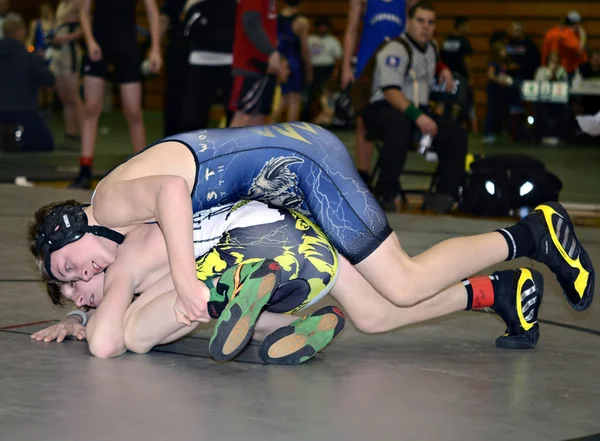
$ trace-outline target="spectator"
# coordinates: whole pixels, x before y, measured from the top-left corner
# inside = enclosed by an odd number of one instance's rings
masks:
[[[276,76],[280,69],[280,54],[277,49],[277,17],[275,1],[267,0],[239,0],[237,5],[235,35],[233,53],[233,70],[234,80],[229,107],[234,114],[230,127],[254,126],[264,124],[266,118],[271,115],[274,94],[277,80]]]
[[[587,40],[587,35],[582,25],[582,20],[580,14],[575,11],[570,11],[564,21],[562,25],[551,28],[545,35],[542,51],[542,61],[545,61],[550,53],[554,52],[558,52],[562,64],[569,76],[569,81],[571,81],[580,65],[585,64],[588,60],[585,48]]]
[[[512,78],[507,75],[507,69],[508,59],[504,43],[496,42],[492,48],[488,66],[487,105],[486,117],[484,131],[484,143],[495,143],[497,133],[499,133],[508,114],[511,99],[509,90],[513,83]]]
[[[556,103],[540,102],[536,104],[536,141],[540,141],[546,145],[557,145],[559,142],[559,136],[560,130],[566,121],[566,117],[568,110],[568,106],[563,103]],[[561,66],[559,54],[553,51],[548,57],[544,64],[537,69],[534,79],[537,81],[549,81],[554,82],[559,81],[568,82],[568,75],[565,69]]]
[[[163,4],[160,11],[160,30],[161,40],[166,34],[168,42],[165,53],[165,79],[163,121],[163,137],[171,136],[181,132],[182,105],[185,95],[185,85],[188,49],[183,36],[183,24],[181,16],[187,0],[166,0]]]
[[[373,72],[370,103],[363,113],[364,122],[368,131],[382,140],[380,176],[374,192],[384,210],[394,210],[399,191],[399,178],[405,163],[408,150],[417,132],[433,138],[432,144],[440,159],[439,176],[435,194],[425,200],[425,208],[441,213],[450,211],[458,197],[458,190],[463,178],[468,134],[454,121],[449,118],[432,114],[428,107],[431,88],[436,75],[442,75],[436,63],[437,53],[432,41],[436,17],[435,8],[428,2],[419,2],[409,10],[406,36],[391,40],[376,52],[373,60],[365,68],[365,72]],[[443,65],[442,70],[449,69]]]
[[[46,2],[40,3],[40,18],[31,21],[29,31],[29,35],[27,39],[27,46],[32,48],[36,52],[43,58],[46,58],[46,52],[51,41],[50,35],[55,27],[54,12],[51,5]]]
[[[233,82],[232,75],[233,49],[235,31],[237,0],[207,0],[203,1],[193,0],[187,3],[185,12],[184,27],[184,36],[189,47],[186,88],[182,114],[182,131],[190,131],[208,128],[211,108],[219,95],[226,110],[226,121],[230,122],[231,112],[227,112]]]
[[[589,58],[589,61],[580,67],[580,73],[584,79],[600,79],[600,51],[594,51]]]
[[[26,27],[21,17],[14,14],[4,20],[2,29],[4,37],[0,42],[0,125],[7,126],[22,127],[18,130],[22,133],[22,149],[27,151],[42,150],[53,150],[54,144],[51,134],[37,110],[37,92],[39,87],[51,87],[54,83],[54,79],[48,68],[44,64],[44,60],[37,54],[28,52],[25,45],[26,33]]]
[[[12,13],[10,7],[10,0],[0,0],[0,39],[4,38],[3,37],[3,23],[10,15],[15,16],[16,14]]]
[[[540,64],[540,52],[533,40],[524,34],[521,22],[512,22],[508,42],[506,46],[507,55],[515,65],[509,72],[516,81],[529,80],[533,79],[535,73]]]
[[[468,83],[467,94],[467,102],[463,105],[459,114],[456,119],[461,124],[471,119],[474,124],[473,128],[476,132],[476,122],[473,99],[473,76],[470,63],[470,58],[474,51],[468,38],[469,28],[469,20],[465,17],[459,17],[455,19],[454,28],[454,33],[444,40],[440,49],[440,55],[442,60],[449,68],[452,72],[456,72],[463,76]],[[452,107],[448,105],[446,108],[446,114],[450,116]]]
[[[316,20],[315,25],[317,32],[309,37],[309,44],[311,51],[313,70],[313,80],[310,97],[305,109],[302,119],[306,121],[312,120],[316,113],[314,109],[319,107],[319,102],[322,96],[335,68],[339,63],[343,56],[343,49],[338,39],[331,34],[331,24],[327,18],[323,17]]]
[[[305,90],[305,86],[311,84],[313,80],[313,70],[309,42],[309,36],[310,24],[307,18],[299,13],[298,8],[301,0],[285,0],[285,5],[278,18],[278,48],[280,53],[287,58],[291,73],[287,82],[281,85],[282,96],[278,108],[275,109],[274,121],[283,120],[290,122],[299,120],[302,108],[302,94]],[[287,116],[283,116],[284,110],[287,110]]]

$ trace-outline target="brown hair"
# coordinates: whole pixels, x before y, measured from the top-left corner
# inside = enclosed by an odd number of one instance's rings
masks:
[[[432,3],[428,1],[420,1],[411,7],[408,12],[408,17],[412,19],[416,14],[417,10],[422,10],[431,11],[435,13],[436,11]]]
[[[62,284],[52,280],[48,280],[46,283],[46,289],[47,293],[51,300],[53,304],[61,307],[65,307],[64,298],[62,295]]]
[[[71,199],[66,201],[50,203],[39,208],[34,214],[34,219],[30,221],[27,227],[27,242],[29,250],[36,259],[36,265],[43,281],[49,281],[50,279],[44,266],[44,262],[45,256],[43,251],[37,252],[36,247],[36,242],[39,229],[49,215],[54,211],[63,207],[70,207],[80,205],[82,204],[80,202]],[[57,304],[54,299],[55,293],[50,294],[50,287],[48,286],[47,291],[54,304]],[[60,286],[58,286],[58,296],[60,296]],[[50,282],[55,284],[57,282]]]

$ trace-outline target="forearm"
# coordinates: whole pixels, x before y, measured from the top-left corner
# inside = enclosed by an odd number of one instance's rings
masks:
[[[277,50],[276,49],[271,42],[262,25],[260,13],[256,11],[248,11],[242,16],[243,27],[250,41],[255,48],[266,55],[269,55]]]
[[[146,0],[146,12],[149,25],[152,45],[151,48],[152,51],[160,51],[161,31],[160,21],[160,17],[157,5],[155,0]]]
[[[193,220],[192,206],[187,183],[182,179],[176,179],[162,185],[157,195],[155,217],[161,228],[165,239],[171,272],[177,291],[182,292],[197,280],[195,268],[195,256],[193,242]]]
[[[89,45],[95,41],[91,26],[91,15],[89,9],[83,8],[80,11],[80,20],[81,30],[85,41],[87,45]]]
[[[394,108],[403,112],[406,112],[409,107],[411,103],[406,96],[401,90],[393,88],[388,89],[384,90],[384,96],[387,102]]]
[[[344,37],[343,56],[342,64],[344,68],[351,68],[351,62],[354,52],[356,45],[356,39],[357,41],[356,32],[349,30],[347,30]]]

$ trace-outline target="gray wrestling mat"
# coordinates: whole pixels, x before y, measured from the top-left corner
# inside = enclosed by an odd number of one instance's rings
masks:
[[[492,270],[532,265],[546,277],[540,341],[536,350],[521,352],[495,349],[494,340],[504,329],[499,319],[491,314],[462,312],[437,320],[376,336],[361,334],[349,323],[336,341],[314,362],[291,367],[236,362],[219,364],[207,357],[207,343],[203,332],[142,356],[129,353],[106,361],[91,357],[84,342],[68,341],[60,344],[31,341],[29,333],[65,315],[65,311],[52,306],[36,277],[32,259],[24,244],[24,228],[34,208],[46,202],[70,198],[89,199],[90,193],[42,188],[20,188],[0,185],[0,324],[0,336],[0,441],[166,441],[300,441],[497,440],[558,441],[600,434],[600,384],[596,376],[600,365],[600,311],[597,302],[585,313],[574,313],[566,304],[553,276],[539,264],[524,260],[497,265]],[[446,238],[492,230],[508,223],[433,216],[394,215],[389,218],[407,252],[413,255]],[[577,232],[594,262],[600,262],[600,229],[578,228]]]

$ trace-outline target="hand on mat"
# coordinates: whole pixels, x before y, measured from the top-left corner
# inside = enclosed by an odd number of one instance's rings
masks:
[[[454,89],[454,78],[451,71],[448,69],[444,69],[440,72],[439,77],[439,84],[441,84],[445,83],[447,93],[452,93]]]
[[[267,73],[276,75],[279,73],[281,60],[279,51],[275,51],[269,56],[268,61]]]
[[[31,338],[39,341],[50,342],[54,340],[61,342],[68,336],[73,335],[79,340],[83,340],[86,336],[86,328],[79,322],[77,318],[70,317],[56,324],[41,330],[31,335]]]
[[[437,125],[433,119],[432,120],[428,115],[423,114],[417,118],[415,122],[419,129],[423,135],[431,135],[432,137],[436,135],[438,129]]]
[[[205,323],[211,320],[210,319],[207,306],[210,295],[207,287],[203,282],[196,280],[194,285],[192,285],[192,289],[182,290],[178,290],[177,297],[174,307],[177,322],[185,325],[190,326],[192,321],[204,322]]]

